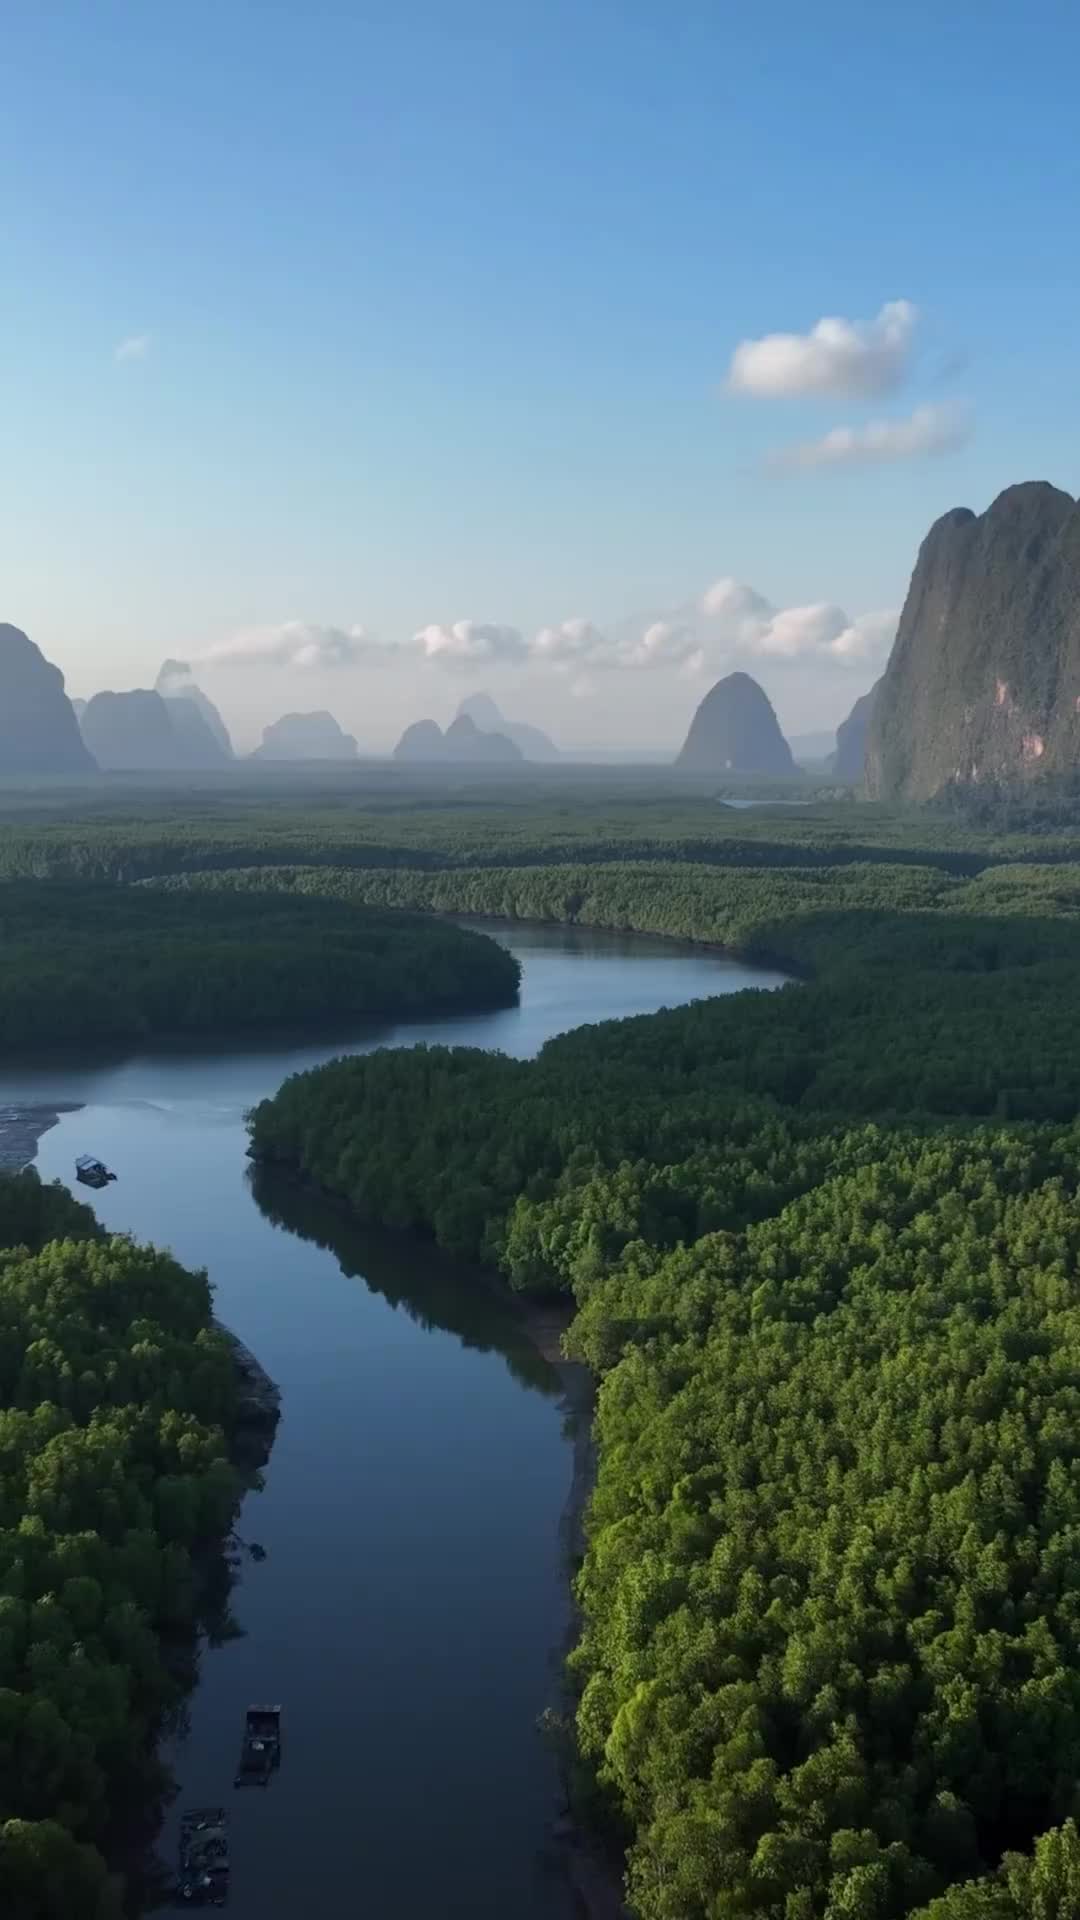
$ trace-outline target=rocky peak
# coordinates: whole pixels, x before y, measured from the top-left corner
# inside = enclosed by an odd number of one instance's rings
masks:
[[[189,663],[169,658],[163,663],[155,683],[155,690],[168,701],[183,701],[196,708],[219,750],[218,758],[233,758],[232,742],[222,717],[216,706],[196,683]],[[194,745],[201,731],[192,727],[185,714],[178,715],[181,726],[186,724]]]
[[[95,764],[82,738],[74,709],[66,694],[63,673],[51,664],[23,631],[10,624],[0,623],[0,774],[35,775],[59,775],[92,772]]]
[[[779,727],[773,707],[760,685],[748,673],[734,671],[717,682],[699,704],[676,764],[688,770],[711,773],[736,772],[781,776],[793,774],[796,770],[791,751]]]
[[[1046,770],[1073,770],[1080,755],[1080,509],[1068,494],[1042,481],[1007,488],[981,516],[960,508],[939,518],[920,548],[889,665],[882,680],[868,736],[867,785],[871,796],[904,800],[925,800],[949,785],[1027,778]]]

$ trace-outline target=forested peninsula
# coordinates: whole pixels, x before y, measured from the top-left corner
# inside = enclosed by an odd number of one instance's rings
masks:
[[[195,1639],[206,1605],[208,1560],[228,1529],[243,1484],[229,1457],[238,1412],[235,1372],[227,1339],[212,1326],[208,1280],[152,1248],[102,1234],[90,1210],[28,1173],[0,1176],[0,1910],[7,1920],[118,1920],[126,1910],[121,1880],[105,1865],[121,1839],[122,1823],[151,1817],[170,1784],[153,1751],[160,1725],[191,1685]]]
[[[361,1218],[434,1234],[449,1249],[497,1265],[515,1288],[569,1291],[577,1306],[569,1346],[599,1373],[599,1465],[578,1589],[584,1627],[571,1664],[578,1701],[574,1742],[591,1809],[627,1856],[632,1910],[644,1920],[839,1920],[839,1916],[989,1920],[1070,1913],[1059,1901],[1080,1882],[1075,1783],[1080,1773],[1080,1561],[1080,1226],[1080,1053],[1069,1019],[1080,985],[1080,869],[1063,864],[975,860],[956,835],[955,857],[718,869],[707,863],[276,876],[288,887],[377,902],[636,927],[720,943],[798,968],[801,983],[566,1034],[530,1062],[440,1047],[342,1061],[291,1080],[252,1116],[253,1149],[340,1194]],[[269,876],[218,875],[213,885],[275,885]]]
[[[153,1035],[263,1028],[355,1016],[472,1008],[513,1003],[518,989],[518,963],[496,943],[459,928],[390,911],[367,910],[329,899],[296,899],[277,893],[255,898],[228,889],[193,902],[163,891],[104,884],[19,881],[0,886],[0,1049],[51,1048],[74,1041],[130,1041]]]

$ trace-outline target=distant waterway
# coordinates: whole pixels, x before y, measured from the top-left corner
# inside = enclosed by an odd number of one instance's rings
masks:
[[[571,1478],[563,1380],[537,1350],[519,1316],[475,1276],[416,1242],[358,1231],[334,1207],[249,1171],[243,1113],[288,1076],[340,1053],[421,1042],[491,1046],[527,1058],[558,1031],[747,987],[778,986],[784,976],[673,942],[570,927],[489,927],[523,963],[521,1005],[481,1015],[349,1029],[321,1040],[240,1041],[16,1066],[0,1071],[0,1107],[49,1117],[36,1152],[40,1173],[72,1184],[75,1155],[93,1152],[118,1172],[118,1182],[98,1194],[74,1187],[108,1227],[153,1240],[212,1275],[220,1317],[250,1347],[282,1391],[282,1418],[262,1491],[246,1499],[238,1532],[267,1549],[263,1562],[245,1560],[233,1603],[240,1636],[204,1651],[186,1726],[168,1754],[181,1790],[161,1845],[169,1858],[181,1806],[226,1801],[232,1819],[234,1920],[561,1920],[576,1912],[564,1875],[544,1842],[558,1800],[553,1764],[534,1726],[550,1695],[569,1617],[560,1530]],[[284,1705],[284,1761],[269,1788],[232,1792],[245,1705],[265,1699]]]

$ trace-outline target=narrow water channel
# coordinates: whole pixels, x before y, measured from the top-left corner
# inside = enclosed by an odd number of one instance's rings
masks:
[[[521,1005],[495,1014],[342,1033],[329,1042],[157,1050],[123,1059],[29,1065],[0,1071],[0,1102],[79,1103],[39,1143],[39,1172],[71,1183],[76,1153],[100,1154],[120,1177],[92,1201],[105,1225],[170,1247],[183,1262],[210,1270],[220,1316],[252,1349],[282,1389],[283,1416],[262,1491],[246,1500],[238,1531],[267,1549],[263,1563],[246,1562],[233,1604],[241,1635],[204,1652],[186,1728],[169,1755],[181,1788],[176,1805],[227,1801],[233,1823],[231,1912],[245,1920],[569,1920],[567,1891],[543,1854],[556,1791],[551,1762],[534,1729],[568,1620],[558,1530],[571,1476],[557,1373],[529,1345],[514,1314],[428,1248],[351,1229],[334,1210],[271,1189],[252,1191],[242,1114],[290,1074],[340,1052],[425,1041],[490,1046],[528,1057],[557,1031],[750,986],[776,986],[782,977],[674,943],[561,928],[517,927],[499,934],[524,963]],[[267,1790],[231,1791],[245,1706],[261,1699],[283,1703],[285,1740],[282,1768]]]

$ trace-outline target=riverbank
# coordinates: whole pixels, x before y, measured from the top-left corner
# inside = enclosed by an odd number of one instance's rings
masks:
[[[229,1345],[238,1387],[236,1424],[229,1440],[236,1465],[248,1471],[256,1470],[268,1461],[281,1411],[281,1392],[247,1346],[215,1316],[213,1324]],[[80,1103],[59,1103],[54,1107],[13,1103],[0,1106],[0,1173],[18,1173],[34,1163],[40,1138],[58,1124],[61,1115],[80,1111]]]
[[[597,1458],[593,1425],[597,1381],[585,1363],[565,1358],[562,1339],[576,1309],[565,1299],[540,1300],[515,1293],[489,1270],[480,1268],[482,1282],[515,1310],[533,1347],[553,1366],[561,1385],[564,1432],[571,1449],[571,1480],[559,1525],[559,1548],[567,1584],[567,1613],[562,1643],[553,1650],[551,1697],[545,1719],[551,1714],[562,1728],[571,1725],[577,1704],[568,1680],[567,1659],[581,1631],[573,1584],[585,1550],[585,1514],[596,1476]],[[576,1905],[579,1920],[630,1920],[622,1895],[622,1865],[605,1850],[575,1807],[569,1766],[561,1764],[562,1805],[548,1828],[548,1846]]]
[[[596,1388],[595,1378],[584,1363],[561,1358],[553,1362],[562,1384],[565,1431],[571,1447],[571,1481],[560,1525],[560,1545],[568,1586],[568,1609],[564,1642],[558,1653],[552,1708],[562,1726],[571,1726],[577,1703],[567,1675],[567,1659],[580,1634],[580,1616],[572,1586],[585,1551],[585,1512],[595,1482],[597,1461],[593,1424]],[[630,1920],[622,1895],[622,1866],[600,1843],[575,1806],[569,1767],[561,1768],[564,1804],[549,1830],[550,1845],[577,1906],[580,1920]],[[537,1332],[543,1333],[543,1320],[537,1321]]]
[[[62,1113],[78,1111],[78,1102],[50,1107],[42,1105],[0,1105],[0,1172],[18,1172],[32,1163],[36,1156],[38,1142],[43,1135],[57,1124]]]
[[[235,1333],[215,1316],[213,1322],[215,1329],[227,1342],[231,1352],[238,1389],[235,1425],[230,1435],[231,1451],[236,1464],[250,1470],[259,1470],[269,1459],[281,1412],[281,1392],[257,1359]]]

